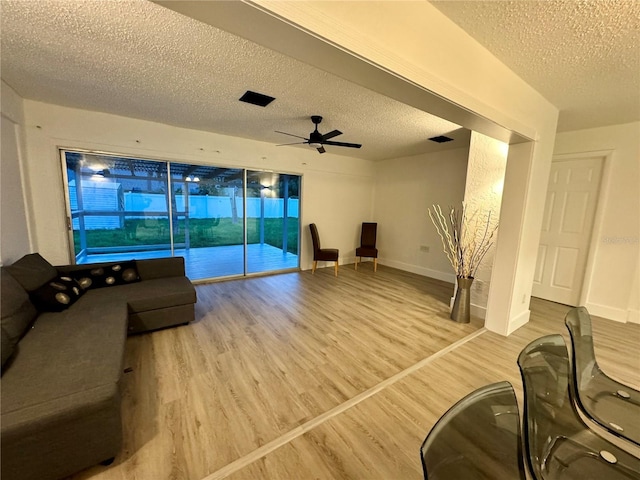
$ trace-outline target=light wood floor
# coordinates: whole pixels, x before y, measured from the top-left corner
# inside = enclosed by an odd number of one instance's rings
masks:
[[[507,338],[485,331],[477,319],[464,326],[448,320],[448,305],[453,285],[382,266],[374,275],[371,263],[364,263],[357,273],[347,265],[340,269],[340,277],[334,277],[332,268],[264,277],[197,286],[196,322],[191,325],[128,338],[126,365],[134,370],[124,375],[123,397],[124,449],[111,467],[96,467],[74,476],[73,480],[242,479],[422,479],[418,447],[431,427],[452,404],[475,388],[504,379],[512,382],[521,400],[521,382],[515,358],[527,343],[547,333],[561,333],[569,341],[563,321],[568,307],[533,299],[531,322]],[[606,372],[630,384],[640,385],[640,325],[621,324],[594,317],[594,335],[599,363]]]

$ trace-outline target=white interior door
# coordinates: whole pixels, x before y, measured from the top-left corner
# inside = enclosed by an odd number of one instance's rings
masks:
[[[533,296],[573,306],[578,304],[582,287],[596,208],[604,157],[591,157],[578,159],[554,161],[552,165],[545,207],[543,223],[532,292]]]

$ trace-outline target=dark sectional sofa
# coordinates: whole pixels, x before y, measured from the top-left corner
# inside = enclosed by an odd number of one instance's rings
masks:
[[[120,380],[123,373],[123,358],[127,334],[136,334],[191,322],[194,317],[195,289],[185,274],[183,258],[179,257],[82,265],[52,266],[38,254],[29,254],[14,264],[1,268],[2,362],[1,395],[1,476],[2,480],[59,479],[96,464],[110,461],[119,453],[121,445]]]

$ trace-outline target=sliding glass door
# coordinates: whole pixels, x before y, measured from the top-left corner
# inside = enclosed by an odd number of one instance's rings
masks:
[[[247,171],[246,203],[247,207],[247,269],[248,273],[255,273],[298,267],[299,229],[299,176],[253,171]]]
[[[62,150],[62,157],[66,181],[71,249],[77,263],[159,257],[175,255],[184,257],[188,276],[193,280],[226,276],[232,276],[297,268],[299,264],[299,202],[300,176],[260,172],[240,169],[169,162],[92,153]]]
[[[171,163],[171,196],[174,238],[176,239],[175,254],[185,257],[190,278],[209,278],[244,274],[244,247],[243,170],[205,166]]]
[[[99,261],[121,260],[123,256],[134,255],[139,258],[171,255],[172,246],[169,211],[166,193],[167,183],[167,163],[65,151],[69,220],[75,259],[78,264]]]

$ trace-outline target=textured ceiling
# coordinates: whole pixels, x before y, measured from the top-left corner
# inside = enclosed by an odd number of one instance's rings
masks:
[[[558,130],[562,131],[635,121],[640,119],[640,0],[580,0],[458,1],[437,1],[432,4],[461,27],[537,90],[560,110]]]
[[[378,160],[467,145],[470,133],[451,123],[358,86],[333,75],[147,1],[55,0],[1,0],[1,77],[25,98],[280,144],[293,138],[273,132],[279,130],[306,137],[313,128],[308,116],[316,113],[325,117],[319,131],[341,130],[344,134],[333,140],[364,144],[360,150],[335,147],[327,150],[333,153]],[[633,121],[640,119],[640,2],[627,0],[565,1],[437,1],[435,6],[461,26],[560,109],[560,131]],[[236,101],[248,89],[276,97],[276,101],[264,109]],[[439,145],[426,139],[440,133],[455,137],[456,141]]]
[[[322,115],[321,134],[338,128],[344,134],[331,140],[364,144],[360,150],[326,146],[331,153],[378,160],[468,145],[469,132],[456,125],[353,84],[320,70],[147,1],[2,0],[1,77],[24,98],[90,110],[99,111],[278,144],[292,142],[295,138],[273,132],[279,130],[306,137],[313,129],[310,114]],[[275,101],[265,109],[237,101],[246,89],[277,97]],[[429,137],[441,134],[455,137],[456,141],[440,145],[427,141]],[[280,148],[310,148],[306,146],[287,147]]]

